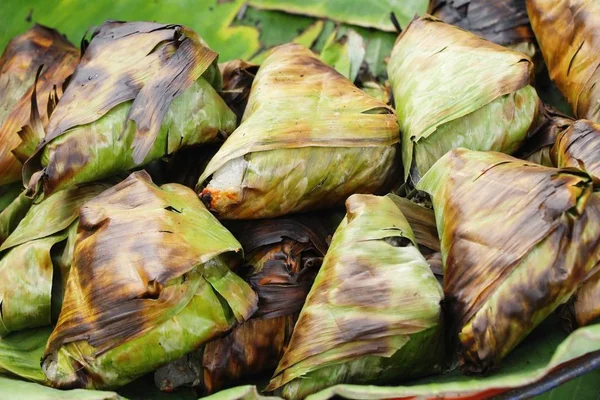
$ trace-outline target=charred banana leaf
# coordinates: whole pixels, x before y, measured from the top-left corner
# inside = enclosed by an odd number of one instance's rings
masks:
[[[199,179],[197,190],[205,204],[222,219],[242,219],[269,218],[312,209],[323,208],[341,203],[352,193],[372,193],[381,191],[394,176],[399,135],[394,111],[382,102],[364,93],[332,68],[326,65],[308,49],[298,44],[287,44],[275,48],[261,66],[256,76],[241,125],[226,141]],[[203,185],[212,176],[207,186]]]
[[[326,239],[328,232],[316,217],[306,216],[227,224],[231,231],[240,241],[246,253],[246,263],[242,276],[249,282],[259,297],[258,309],[251,319],[236,327],[226,336],[210,342],[202,348],[158,370],[155,376],[156,383],[163,390],[170,391],[182,385],[194,386],[204,393],[212,393],[223,388],[236,385],[251,378],[269,376],[273,373],[289,341],[296,320],[321,264],[327,249]]]
[[[541,103],[534,88],[530,84],[533,67],[531,60],[525,55],[490,42],[432,17],[427,16],[413,20],[396,41],[388,67],[402,139],[401,144],[405,179],[416,183],[431,166],[448,151],[454,148],[463,147],[475,150],[491,150],[509,153],[516,151],[526,138],[538,125]]]
[[[574,120],[568,116],[548,106],[544,106],[542,112],[542,122],[540,126],[526,141],[520,149],[515,154],[516,157],[548,167],[557,167],[553,161],[551,155],[552,148],[556,142],[558,135],[573,124]]]
[[[256,309],[257,299],[250,286],[228,268],[229,259],[242,249],[239,243],[205,208],[192,190],[177,184],[155,186],[145,171],[133,173],[124,181],[86,203],[81,209],[79,229],[62,309],[56,326],[48,342],[43,361],[43,369],[53,386],[64,388],[69,387],[101,388],[118,387],[183,356],[249,318]]]
[[[443,297],[442,289],[418,249],[411,227],[391,198],[368,195],[353,195],[346,201],[347,215],[334,234],[330,247],[297,322],[288,347],[267,389],[290,399],[301,399],[314,392],[337,383],[376,384],[391,383],[440,371],[442,367],[443,351],[442,320],[440,303]]]
[[[594,0],[568,0],[564,1],[546,0],[527,0],[527,8],[531,24],[549,72],[550,77],[568,101],[575,116],[580,119],[589,119],[597,122],[600,121],[600,87],[599,83],[600,75],[600,58],[597,54],[597,50],[600,45],[600,38],[597,33],[600,28],[600,3]]]
[[[529,22],[525,0],[432,0],[429,9],[430,14],[448,23],[470,31],[477,35],[493,42],[521,52],[533,58],[536,52],[535,38]]]
[[[444,291],[454,334],[458,341],[460,368],[469,373],[485,373],[492,369],[545,318],[561,304],[567,301],[600,261],[600,193],[594,193],[591,176],[573,169],[565,170],[545,167],[495,152],[483,152],[455,149],[439,160],[416,186],[432,196],[441,244],[444,267]]]
[[[232,111],[236,114],[238,125],[241,121],[250,95],[251,88],[259,66],[240,59],[234,60],[219,64],[219,68],[222,76],[223,86],[219,93],[223,98]]]
[[[566,168],[570,167],[580,169],[588,173],[593,179],[596,186],[600,189],[600,124],[587,120],[580,120],[575,122],[567,129],[561,133],[552,149],[551,156],[555,165],[560,168]]]
[[[59,192],[39,203],[32,206],[15,229],[0,247],[0,300],[2,307],[0,318],[0,336],[23,329],[49,325],[52,320],[52,305],[59,310],[62,297],[62,283],[67,277],[71,265],[70,248],[74,243],[74,238],[77,228],[79,210],[82,205],[106,189],[109,185],[99,184],[92,184]]]
[[[36,104],[42,112],[40,123],[45,127],[51,112],[62,93],[68,77],[71,75],[79,59],[78,51],[60,33],[55,30],[36,24],[26,32],[11,40],[0,59],[0,186],[15,182],[20,182],[22,178],[22,165],[43,138],[34,135],[29,131],[21,131],[21,128],[29,122],[30,118],[32,93],[36,90],[38,100]]]
[[[217,54],[209,49],[200,37],[186,27],[145,22],[107,22],[95,30],[72,77],[69,85],[50,119],[44,139],[24,167],[23,179],[30,196],[47,195],[80,183],[93,181],[141,166],[188,146],[218,141],[235,129],[235,116],[215,91],[220,88],[221,79],[216,62]]]

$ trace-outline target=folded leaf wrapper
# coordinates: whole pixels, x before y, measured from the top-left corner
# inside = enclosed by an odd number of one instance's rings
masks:
[[[16,377],[35,382],[44,383],[46,378],[40,366],[40,360],[43,355],[46,343],[52,330],[50,326],[39,328],[29,329],[14,333],[0,339],[0,374]]]
[[[255,78],[241,125],[225,142],[199,179],[197,189],[202,199],[220,218],[229,219],[269,218],[316,208],[323,208],[341,203],[352,193],[372,193],[381,191],[394,176],[399,136],[394,111],[379,100],[365,94],[332,68],[324,64],[309,50],[299,44],[287,44],[275,48],[261,66]],[[204,189],[204,184],[211,175],[211,180]]]
[[[431,0],[429,8],[430,14],[448,23],[472,32],[477,35],[493,42],[522,52],[530,57],[534,57],[536,50],[535,37],[530,25],[526,7],[525,0]]]
[[[33,203],[26,195],[20,183],[5,186],[0,189],[0,246],[4,242],[15,229],[21,220],[25,215]]]
[[[216,62],[217,54],[210,50],[198,35],[183,26],[141,22],[107,22],[95,30],[71,79],[69,85],[50,119],[44,139],[24,166],[23,177],[30,196],[47,195],[79,183],[94,181],[143,165],[188,146],[217,141],[235,130],[235,116],[215,91],[220,88],[221,79]]]
[[[443,349],[442,322],[440,303],[443,297],[442,289],[418,249],[410,226],[391,198],[368,195],[353,195],[346,201],[347,215],[334,234],[330,247],[297,322],[289,345],[267,389],[290,399],[301,399],[312,393],[337,383],[384,384],[437,372],[442,369]]]
[[[251,87],[259,67],[258,65],[250,63],[240,59],[234,60],[219,64],[219,68],[222,76],[223,86],[219,93],[223,98],[232,111],[236,114],[238,123],[241,122],[242,117],[247,104],[250,93]]]
[[[544,167],[499,153],[458,149],[450,152],[437,162],[416,187],[431,194],[439,232],[444,268],[444,289],[454,335],[458,337],[460,366],[465,372],[484,373],[498,366],[501,360],[545,318],[561,304],[567,301],[600,261],[600,194],[593,192],[592,179],[586,174],[573,169],[566,170]]]
[[[582,119],[588,119],[600,122],[600,88],[598,84],[600,77],[600,58],[597,54],[597,50],[600,45],[600,37],[596,34],[600,26],[600,3],[594,0],[570,0],[566,1],[544,0],[527,0],[527,8],[532,27],[537,39],[551,79],[566,98],[576,117]]]
[[[57,303],[59,309],[62,296],[62,279],[66,280],[71,263],[69,246],[74,243],[68,240],[77,229],[79,209],[86,202],[106,189],[109,185],[101,184],[91,184],[56,193],[38,204],[34,204],[0,248],[0,301],[2,309],[0,316],[0,337],[22,329],[50,325],[52,316],[52,302]]]
[[[273,373],[289,341],[295,322],[302,307],[327,250],[326,238],[329,232],[315,216],[303,215],[294,218],[286,217],[277,219],[242,222],[235,221],[227,225],[239,240],[245,250],[246,262],[241,274],[250,284],[259,297],[258,308],[253,318],[234,328],[230,334],[210,342],[202,348],[158,370],[155,374],[155,381],[162,390],[170,391],[181,385],[194,386],[206,393],[212,393],[225,387],[230,387],[250,378],[269,376]]]
[[[555,144],[552,149],[551,155],[554,165],[561,168],[576,168],[586,172],[592,177],[597,188],[600,188],[600,124],[587,120],[579,120],[574,123],[559,135]]]
[[[63,387],[107,388],[120,386],[186,354],[227,331],[236,323],[243,322],[256,310],[257,298],[250,286],[230,270],[227,263],[232,254],[241,250],[240,244],[205,208],[192,190],[177,184],[155,186],[146,172],[136,172],[120,183],[85,204],[80,213],[80,223],[63,305],[57,324],[48,342],[43,362],[44,371],[54,386]]]
[[[20,182],[22,165],[35,147],[43,138],[20,129],[30,121],[32,95],[35,85],[39,101],[37,105],[41,111],[41,125],[46,125],[55,100],[60,96],[67,79],[72,73],[79,59],[78,51],[56,30],[36,24],[29,30],[11,40],[0,59],[0,130],[0,186],[15,182]]]
[[[456,27],[446,24],[430,16],[414,19],[398,38],[391,55],[388,70],[401,132],[402,159],[404,167],[404,178],[416,183],[431,166],[448,151],[454,148],[463,147],[475,150],[491,150],[509,153],[515,152],[531,132],[537,127],[541,109],[541,103],[534,88],[530,84],[533,65],[530,59],[524,54],[502,47]]]

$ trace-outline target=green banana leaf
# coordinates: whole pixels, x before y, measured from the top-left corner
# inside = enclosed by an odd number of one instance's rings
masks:
[[[396,28],[391,20],[391,14],[394,14],[401,27],[405,27],[415,15],[422,15],[428,10],[429,0],[380,0],[375,2],[360,0],[330,0],[325,2],[317,0],[305,0],[301,1],[289,0],[249,0],[249,4],[259,8],[275,10],[307,15],[323,18],[328,18],[338,22],[342,22],[369,28],[376,28],[384,31],[395,32]]]
[[[395,177],[398,136],[397,123],[393,110],[382,102],[365,94],[340,74],[320,61],[309,49],[297,44],[289,44],[275,48],[261,66],[256,76],[241,125],[224,143],[198,180],[197,191],[210,209],[224,219],[248,219],[267,218],[340,204],[352,193],[376,193],[384,190]],[[204,183],[212,176],[205,188]]]
[[[448,153],[435,164],[417,185],[417,189],[427,192],[432,198],[440,240],[444,271],[444,288],[452,339],[458,342],[458,356],[461,369],[471,373],[486,373],[498,367],[502,360],[542,321],[560,305],[566,302],[589,275],[595,272],[600,264],[600,194],[593,191],[592,177],[575,169],[559,169],[544,167],[499,153],[456,149]]]
[[[338,383],[387,383],[419,377],[441,371],[444,357],[443,323],[440,303],[443,298],[442,289],[419,251],[410,225],[391,198],[368,195],[353,195],[346,201],[347,215],[335,232],[328,251],[298,319],[288,347],[267,389],[281,395],[287,399],[302,399],[312,393]]]
[[[0,213],[10,205],[19,195],[22,191],[22,185],[19,183],[9,185],[1,186],[0,189]]]
[[[221,78],[216,61],[217,55],[207,47],[200,37],[186,27],[143,22],[108,22],[95,30],[69,85],[51,117],[44,140],[25,164],[23,178],[30,196],[47,195],[78,184],[99,180],[146,164],[185,147],[221,140],[235,129],[236,117],[214,90],[221,87]]]
[[[257,390],[255,386],[249,385],[245,385],[221,391],[208,397],[204,397],[203,399],[208,400],[262,400],[264,399],[281,400],[279,397],[271,396],[264,396],[260,394]]]
[[[6,206],[0,210],[0,246],[16,228],[21,220],[26,214],[33,202],[33,201],[26,196],[25,192],[20,183],[15,185],[17,190],[14,198],[15,193],[14,189],[3,195],[0,199]],[[10,198],[10,203],[6,204]]]
[[[448,151],[458,146],[476,150],[490,150],[511,153],[517,150],[527,136],[538,124],[541,106],[535,89],[529,85],[533,67],[531,60],[521,53],[507,49],[431,17],[422,17],[411,22],[399,37],[392,52],[388,70],[402,137],[401,142],[405,181],[409,176],[415,184],[431,166]]]
[[[128,400],[114,392],[85,390],[80,389],[67,391],[55,389],[31,382],[26,382],[4,377],[0,377],[0,400],[12,400],[16,396],[23,400]]]
[[[93,184],[60,192],[39,203],[32,206],[13,232],[0,246],[0,299],[2,306],[2,312],[0,318],[0,337],[22,329],[50,325],[52,315],[52,301],[60,303],[61,293],[53,293],[54,281],[62,279],[68,273],[71,257],[65,256],[55,262],[53,255],[58,249],[58,244],[65,241],[77,223],[79,210],[82,205],[108,187],[104,184]]]
[[[46,378],[40,366],[40,361],[43,355],[45,346],[52,330],[50,326],[40,328],[25,330],[0,338],[0,374],[15,376],[24,379],[40,383],[44,382]]]
[[[81,208],[78,234],[62,309],[56,326],[48,342],[43,361],[43,369],[53,385],[59,387],[112,388],[121,386],[186,354],[249,318],[256,309],[257,298],[250,286],[228,268],[233,253],[241,251],[241,245],[200,202],[193,190],[177,184],[154,185],[145,171],[132,173],[127,179],[88,202]]]
[[[600,351],[600,324],[578,329],[565,338],[566,334],[557,327],[557,319],[551,319],[543,324],[507,358],[501,368],[495,373],[485,377],[477,377],[465,375],[457,371],[412,382],[406,385],[390,387],[374,386],[344,385],[333,386],[307,398],[307,400],[324,400],[339,396],[343,398],[371,400],[396,398],[401,399],[434,399],[450,395],[455,397],[481,399],[499,394],[513,388],[517,388],[538,382],[558,367],[575,360],[591,352]],[[564,389],[560,388],[536,398],[540,400],[552,398],[569,399],[595,399],[598,393],[596,384],[600,378],[600,370],[596,370],[588,375],[567,383]],[[550,396],[553,392],[563,395],[558,397]],[[574,386],[577,391],[573,391]],[[586,397],[586,393],[591,397]]]
[[[143,20],[186,25],[200,34],[211,47],[220,49],[221,61],[237,58],[249,59],[259,48],[258,32],[255,28],[247,26],[231,26],[245,0],[220,1],[216,0],[186,0],[178,1],[176,7],[170,0],[155,0],[150,8],[145,0],[124,0],[116,2],[112,0],[97,0],[92,3],[80,0],[26,0],[21,2],[9,1],[0,1],[0,15],[11,17],[4,18],[0,27],[0,52],[13,36],[24,33],[34,22],[59,29],[74,43],[79,43],[90,27],[102,25],[106,20],[130,21]]]

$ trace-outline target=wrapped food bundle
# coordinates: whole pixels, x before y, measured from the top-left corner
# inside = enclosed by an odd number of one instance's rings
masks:
[[[295,322],[302,307],[327,250],[327,230],[317,218],[305,215],[294,218],[287,218],[227,224],[232,232],[240,241],[245,251],[246,261],[242,274],[258,295],[258,308],[251,319],[236,327],[226,336],[210,342],[200,349],[158,370],[155,374],[155,381],[161,390],[171,391],[181,385],[194,386],[204,393],[212,393],[225,387],[234,386],[244,380],[273,373],[289,341]]]
[[[598,84],[600,77],[600,59],[597,55],[597,49],[600,44],[600,38],[597,34],[600,24],[600,3],[594,0],[568,0],[564,1],[546,0],[527,0],[527,8],[532,27],[548,69],[550,77],[568,101],[575,116],[580,119],[588,119],[600,122],[600,108],[597,104],[600,100],[600,88]]]
[[[353,195],[346,202],[347,214],[333,236],[330,247],[296,324],[290,343],[267,389],[290,399],[301,399],[314,392],[337,383],[378,384],[391,383],[440,371],[442,367],[444,339],[440,303],[443,297],[442,289],[416,245],[411,227],[391,198],[368,195]]]
[[[489,150],[511,153],[517,150],[524,141],[538,126],[542,106],[535,90],[530,84],[533,66],[531,60],[523,54],[495,44],[427,15],[413,20],[398,38],[392,52],[388,68],[401,134],[402,158],[405,179],[416,183],[438,159],[451,149],[461,147],[477,150]]]
[[[337,205],[354,193],[375,193],[384,190],[395,177],[398,136],[398,124],[393,110],[382,102],[364,93],[332,68],[326,65],[311,51],[298,44],[289,44],[276,47],[262,64],[255,78],[241,125],[226,141],[207,167],[198,182],[197,190],[205,204],[222,219],[242,219],[269,218],[297,212]],[[205,182],[212,176],[205,188]]]
[[[0,245],[0,296],[2,307],[0,318],[0,337],[14,331],[48,325],[58,313],[62,301],[64,284],[69,273],[78,220],[79,209],[86,202],[107,188],[107,184],[92,184],[59,192],[32,206],[9,237]]]
[[[30,120],[32,94],[37,90],[39,102],[34,103],[42,110],[41,123],[45,126],[48,122],[51,111],[62,92],[68,78],[72,73],[79,59],[78,51],[56,30],[36,24],[29,30],[11,40],[0,58],[0,130],[0,186],[21,181],[22,164],[31,154],[35,147],[44,137],[31,136],[29,131],[20,131]]]
[[[62,308],[57,324],[48,342],[43,361],[43,369],[52,385],[59,387],[107,388],[120,386],[188,353],[249,318],[256,309],[257,299],[250,286],[230,270],[228,264],[242,246],[205,208],[192,190],[177,184],[167,184],[159,188],[152,183],[148,174],[142,171],[134,173],[125,180],[86,203],[81,209],[79,228]]]
[[[429,7],[429,13],[445,22],[470,31],[479,36],[498,44],[520,51],[533,58],[536,52],[535,38],[529,22],[525,0],[431,0]]]
[[[220,88],[221,79],[216,62],[217,54],[208,48],[200,37],[186,27],[145,22],[107,22],[95,30],[62,98],[53,113],[44,139],[24,166],[23,177],[30,196],[48,195],[77,184],[98,180],[143,165],[188,146],[218,141],[235,129],[235,116],[215,91]]]
[[[438,161],[419,183],[417,188],[431,194],[439,232],[444,269],[444,290],[453,332],[458,338],[460,367],[466,372],[484,373],[498,366],[499,362],[543,320],[561,304],[567,301],[600,262],[600,193],[593,193],[592,179],[584,172],[543,167],[499,153],[458,149],[450,152]]]

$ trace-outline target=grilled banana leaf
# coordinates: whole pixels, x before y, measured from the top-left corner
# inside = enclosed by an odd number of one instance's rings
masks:
[[[20,131],[30,120],[32,94],[37,91],[36,105],[42,111],[40,123],[45,126],[54,107],[79,59],[78,51],[58,31],[36,24],[26,32],[12,39],[0,59],[0,130],[0,186],[15,182],[20,182],[22,165],[38,143],[43,137],[35,136],[32,131]]]
[[[192,190],[178,184],[154,185],[145,171],[132,173],[127,179],[88,202],[81,209],[78,235],[74,250],[72,268],[67,281],[63,306],[56,326],[48,342],[43,361],[43,370],[54,387],[112,388],[120,386],[183,356],[249,318],[256,309],[258,299],[250,287],[227,266],[235,261],[234,253],[242,250],[239,243],[205,208]]]
[[[364,93],[332,68],[324,64],[309,49],[297,44],[287,44],[275,48],[261,66],[255,78],[241,125],[225,142],[198,181],[197,191],[206,205],[222,219],[243,219],[268,218],[340,204],[352,193],[370,193],[382,191],[395,176],[398,136],[398,127],[393,110],[380,101]],[[205,182],[212,176],[205,188]]]
[[[416,186],[432,196],[440,239],[444,271],[444,289],[453,338],[457,339],[459,361],[461,370],[472,373],[485,373],[497,367],[503,358],[543,320],[559,306],[567,301],[600,261],[600,193],[594,193],[591,177],[584,172],[544,167],[499,153],[455,149],[441,158]]]
[[[392,52],[388,68],[401,133],[402,159],[404,167],[404,179],[416,183],[431,166],[448,151],[454,148],[463,147],[475,150],[491,150],[509,153],[516,151],[530,133],[538,127],[541,110],[541,103],[534,88],[530,84],[533,68],[531,60],[525,55],[490,42],[432,17],[428,16],[413,20],[398,38]]]
[[[57,191],[80,183],[94,181],[147,164],[152,161],[171,154],[182,148],[220,140],[235,129],[235,116],[215,91],[220,88],[221,78],[216,62],[217,54],[209,49],[198,35],[186,27],[145,22],[107,22],[95,30],[71,79],[70,83],[50,119],[44,139],[24,166],[23,179],[31,197],[47,196]]]
[[[69,233],[76,230],[79,210],[82,205],[108,187],[104,184],[92,184],[56,193],[38,204],[32,205],[18,225],[0,247],[0,301],[2,308],[0,319],[0,336],[4,336],[12,332],[24,329],[49,325],[52,320],[52,302],[59,309],[62,296],[58,283],[67,275],[70,268],[71,258],[64,253]]]
[[[411,227],[391,198],[368,195],[353,195],[346,202],[347,214],[333,236],[330,247],[297,322],[288,347],[267,389],[288,399],[301,399],[314,392],[338,383],[373,384],[391,383],[440,371],[443,363],[443,328],[440,302],[444,299],[442,289],[419,251]]]
[[[594,0],[568,0],[564,1],[546,0],[527,0],[527,8],[532,27],[537,39],[551,79],[566,98],[575,116],[580,119],[588,119],[600,122],[600,108],[597,104],[600,100],[600,88],[598,84],[600,77],[600,59],[597,55],[597,50],[600,45],[600,38],[597,34],[600,24],[600,3]]]
[[[600,124],[587,120],[578,120],[559,135],[552,149],[551,156],[555,165],[560,168],[577,168],[587,172],[592,177],[597,188],[600,188]]]
[[[278,219],[242,222],[235,221],[226,225],[239,240],[246,252],[246,261],[241,274],[256,292],[259,298],[258,309],[251,319],[234,328],[230,334],[210,342],[200,349],[158,370],[155,374],[155,381],[161,390],[170,391],[180,386],[194,386],[203,393],[212,393],[223,388],[233,386],[245,381],[272,375],[289,341],[295,322],[302,307],[327,250],[326,238],[329,231],[313,216],[304,215],[293,218],[286,217]]]
[[[446,22],[472,32],[477,35],[493,42],[522,52],[532,58],[536,55],[536,45],[535,38],[529,22],[525,0],[431,0],[428,13]]]

